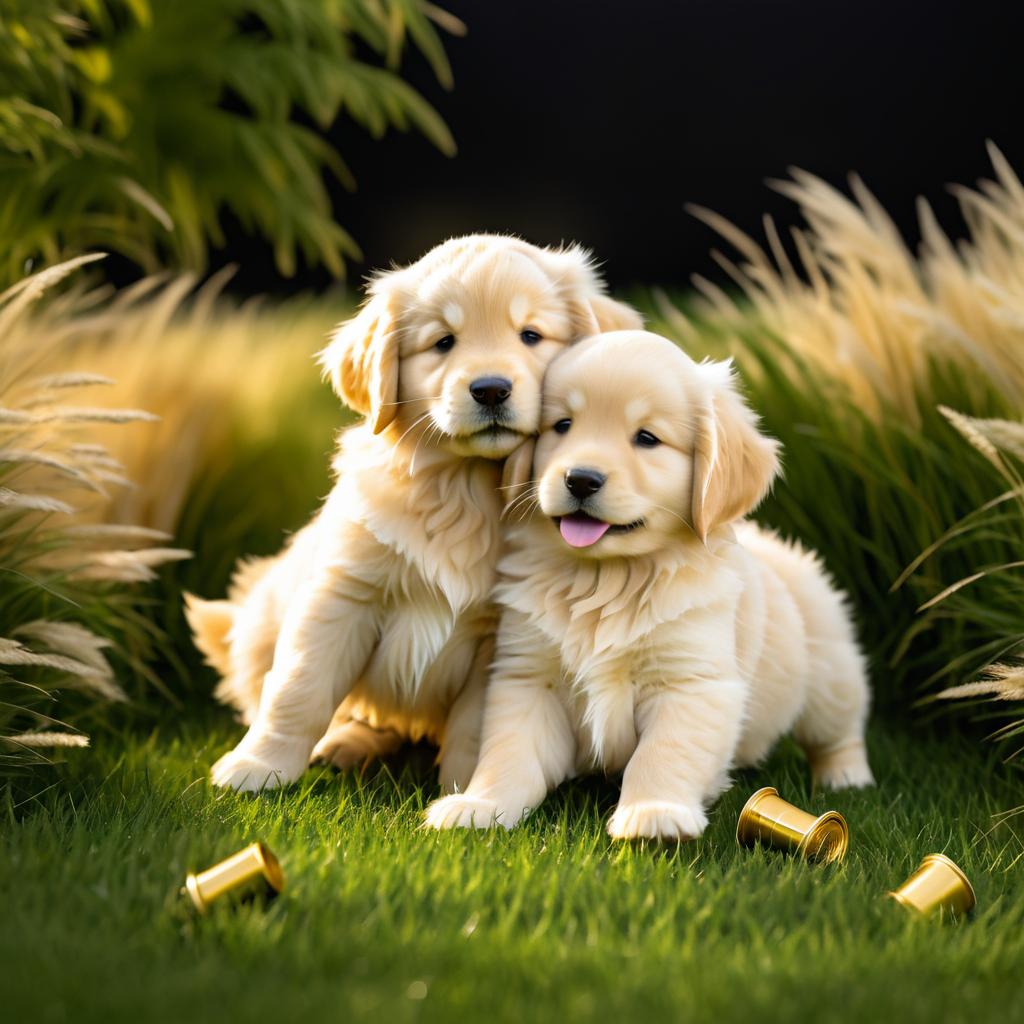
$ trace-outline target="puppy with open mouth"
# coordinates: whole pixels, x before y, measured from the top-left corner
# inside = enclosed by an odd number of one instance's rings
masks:
[[[557,356],[545,378],[541,433],[507,460],[506,481],[517,494],[508,509],[513,525],[497,591],[502,613],[486,702],[480,759],[467,790],[430,805],[426,821],[437,828],[515,826],[565,779],[584,771],[623,772],[621,797],[607,827],[612,837],[687,840],[704,832],[708,804],[726,787],[732,767],[757,764],[790,729],[807,753],[815,780],[830,787],[863,786],[873,782],[863,739],[869,699],[865,667],[845,602],[815,555],[743,520],[762,500],[778,471],[778,444],[759,432],[756,419],[737,391],[730,363],[696,363],[669,341],[648,332],[629,330],[598,335]]]
[[[342,433],[334,463],[336,482],[319,512],[276,557],[241,563],[224,602],[187,597],[187,611],[197,645],[223,676],[216,696],[237,708],[250,731],[211,770],[215,785],[256,791],[294,781],[314,757],[344,768],[424,737],[438,744],[442,788],[465,787],[476,761],[483,692],[496,616],[491,599],[499,550],[501,460],[539,427],[542,374],[555,353],[603,327],[639,325],[636,312],[606,296],[587,254],[579,248],[542,249],[510,236],[476,235],[446,241],[415,263],[374,277],[363,310],[338,329],[320,359],[338,394],[365,419]]]

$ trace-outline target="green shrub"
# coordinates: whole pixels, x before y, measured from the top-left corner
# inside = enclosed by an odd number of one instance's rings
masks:
[[[390,127],[419,130],[446,154],[454,153],[454,142],[440,117],[397,73],[403,48],[410,39],[429,60],[440,82],[450,86],[450,68],[431,19],[456,32],[461,23],[422,0],[0,0],[0,286],[18,279],[28,265],[91,249],[122,253],[149,272],[165,264],[203,270],[209,246],[223,245],[222,218],[230,212],[247,231],[271,241],[280,273],[294,275],[300,257],[342,276],[345,258],[359,255],[355,242],[333,218],[325,175],[354,188],[353,175],[322,132],[344,117],[378,137]],[[362,49],[381,57],[386,67],[361,59]]]

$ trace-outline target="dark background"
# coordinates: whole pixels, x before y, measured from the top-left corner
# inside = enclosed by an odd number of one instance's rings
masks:
[[[713,0],[617,2],[439,0],[468,24],[467,37],[445,39],[456,79],[453,92],[442,91],[419,55],[408,53],[403,72],[446,119],[460,148],[454,160],[443,157],[418,135],[394,133],[376,142],[345,121],[333,130],[338,147],[358,179],[358,192],[336,194],[336,215],[364,249],[366,262],[349,267],[352,285],[372,268],[414,259],[446,236],[480,230],[515,232],[543,244],[575,239],[596,251],[614,288],[642,282],[682,287],[694,271],[721,278],[707,255],[717,236],[683,211],[689,201],[710,207],[759,237],[761,216],[769,211],[785,224],[797,221],[791,205],[763,185],[795,164],[843,186],[849,171],[857,170],[914,243],[916,195],[924,194],[954,234],[962,228],[946,183],[972,184],[990,171],[984,141],[993,138],[1016,167],[1023,170],[1021,45],[1024,16],[1018,3],[988,1],[935,4],[866,0],[856,3]],[[328,287],[329,277],[317,269],[285,283],[276,275],[269,250],[231,229],[228,247],[217,259],[241,264],[235,290],[279,292]]]

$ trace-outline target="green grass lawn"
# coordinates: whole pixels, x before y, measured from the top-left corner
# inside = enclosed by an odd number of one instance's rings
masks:
[[[1024,1005],[1024,888],[1021,884],[1022,829],[997,813],[1014,804],[1019,788],[973,742],[875,728],[870,741],[879,787],[867,793],[811,794],[802,757],[786,744],[762,770],[743,773],[715,807],[706,836],[679,849],[613,845],[602,831],[616,788],[602,779],[584,780],[563,789],[516,833],[436,834],[419,830],[422,809],[435,790],[429,752],[418,749],[360,777],[316,769],[287,792],[252,798],[214,793],[204,780],[207,767],[237,733],[223,718],[193,719],[149,737],[102,737],[67,769],[67,782],[12,810],[0,838],[0,1001],[5,1021],[199,1022],[233,1020],[692,1020],[909,1021],[1010,1020]],[[739,850],[734,841],[735,818],[748,793],[766,783],[809,810],[839,809],[851,824],[851,851],[839,867],[813,867],[770,852]],[[281,858],[289,887],[273,905],[218,905],[202,919],[177,892],[189,868],[201,868],[259,837]],[[979,904],[971,921],[917,921],[884,896],[931,851],[946,851],[975,883]]]

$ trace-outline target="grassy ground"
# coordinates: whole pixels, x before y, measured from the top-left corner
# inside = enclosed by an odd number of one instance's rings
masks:
[[[1020,824],[995,815],[1015,802],[1015,786],[973,743],[876,727],[870,742],[880,787],[864,794],[811,795],[801,755],[785,745],[762,770],[744,773],[716,806],[705,838],[678,849],[612,846],[602,829],[616,792],[605,780],[579,781],[549,800],[533,819],[514,834],[425,833],[417,827],[434,785],[428,752],[417,750],[359,778],[318,769],[286,793],[252,799],[213,793],[204,772],[237,731],[222,718],[187,720],[149,737],[107,737],[67,769],[68,781],[14,809],[0,837],[0,989],[5,1020],[33,1022],[286,1020],[653,1020],[973,1021],[1010,1018],[1021,1007],[1020,966],[1024,959],[1024,895],[1019,866],[1024,840]],[[818,869],[763,851],[740,851],[733,840],[736,815],[747,794],[766,783],[808,809],[839,808],[851,825],[851,850],[842,866]],[[177,891],[188,868],[203,867],[257,837],[266,840],[282,859],[289,888],[271,907],[218,905],[207,918],[197,919]],[[946,851],[975,882],[980,906],[971,921],[917,921],[883,897],[930,851]]]

